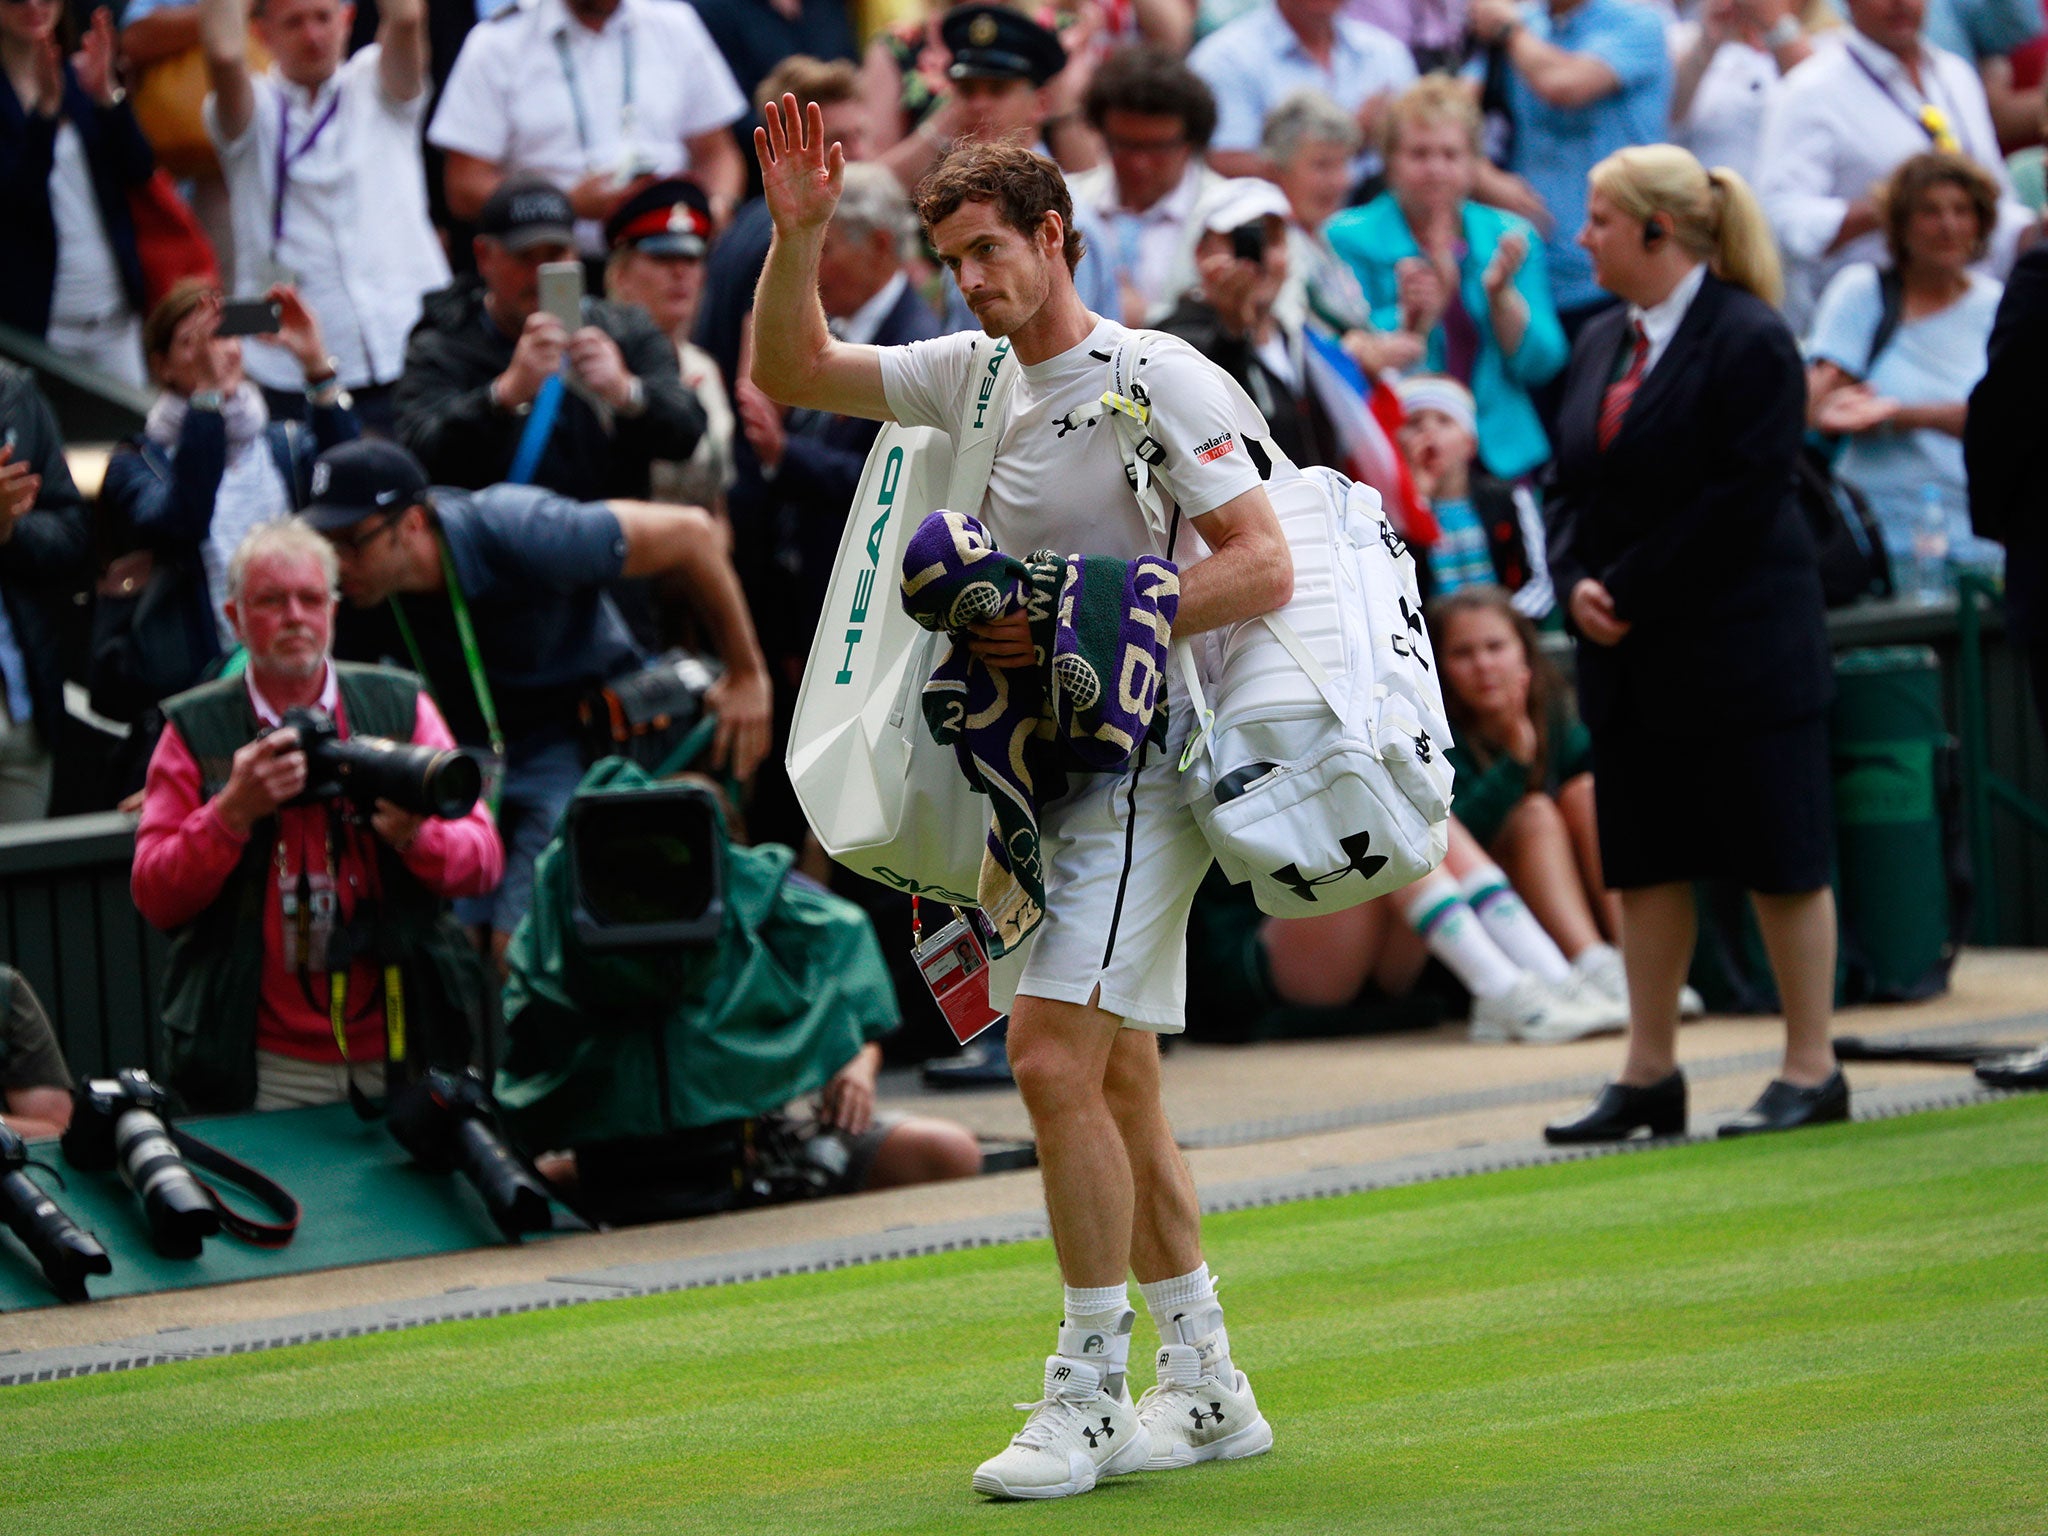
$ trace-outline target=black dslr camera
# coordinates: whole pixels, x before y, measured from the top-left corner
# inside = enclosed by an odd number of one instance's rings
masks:
[[[294,804],[317,804],[344,798],[364,814],[370,813],[381,798],[414,815],[452,819],[468,814],[482,791],[482,771],[475,759],[458,749],[442,749],[373,736],[340,737],[332,716],[318,708],[298,707],[285,712],[281,726],[295,730],[309,767],[307,785]]]
[[[505,1141],[496,1124],[496,1108],[480,1076],[472,1069],[459,1075],[432,1068],[391,1098],[387,1117],[393,1135],[423,1169],[439,1174],[459,1169],[476,1188],[495,1224],[508,1241],[517,1241],[523,1233],[550,1230],[553,1221],[547,1189]]]
[[[87,1300],[85,1277],[111,1273],[111,1259],[93,1236],[81,1230],[23,1171],[29,1162],[24,1142],[14,1130],[0,1123],[0,1217],[36,1259],[57,1296],[66,1301]]]
[[[73,1121],[60,1142],[67,1161],[84,1172],[101,1172],[118,1166],[126,1183],[142,1198],[155,1250],[165,1258],[197,1258],[204,1240],[220,1231],[220,1213],[211,1195],[191,1172],[163,1119],[169,1097],[142,1069],[127,1069],[112,1079],[91,1079],[74,1090]]]

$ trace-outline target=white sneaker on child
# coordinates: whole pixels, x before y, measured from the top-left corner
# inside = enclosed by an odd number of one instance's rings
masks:
[[[1591,946],[1572,962],[1575,979],[1613,999],[1621,1006],[1625,1017],[1628,1004],[1627,984],[1622,958],[1618,950],[1606,944]],[[1694,1019],[1704,1015],[1706,1008],[1701,994],[1690,985],[1683,985],[1679,1000],[1679,1012],[1682,1019]]]
[[[1100,1478],[1134,1472],[1146,1465],[1151,1443],[1127,1395],[1113,1396],[1102,1390],[1102,1375],[1094,1366],[1055,1355],[1047,1358],[1043,1397],[1035,1403],[1015,1405],[1031,1415],[1006,1449],[983,1463],[972,1476],[975,1491],[998,1499],[1049,1499],[1090,1492]]]
[[[1527,971],[1509,991],[1494,997],[1472,999],[1467,1036],[1475,1042],[1505,1042],[1560,1043],[1616,1031],[1625,1026],[1627,1014],[1604,1001],[1596,1004],[1551,986]]]
[[[1200,1350],[1191,1344],[1162,1344],[1157,1356],[1158,1382],[1142,1395],[1136,1411],[1152,1446],[1145,1470],[1176,1469],[1204,1461],[1248,1457],[1270,1450],[1274,1437],[1270,1424],[1260,1412],[1245,1373],[1233,1369],[1229,1385],[1203,1371]]]

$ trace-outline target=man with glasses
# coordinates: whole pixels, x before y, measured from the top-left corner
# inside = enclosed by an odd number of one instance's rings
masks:
[[[145,919],[172,936],[163,994],[165,1077],[195,1111],[272,1110],[384,1093],[388,1068],[399,1063],[466,1066],[483,995],[474,952],[447,914],[447,899],[486,893],[499,882],[504,852],[483,801],[457,819],[424,818],[381,799],[367,820],[344,813],[338,801],[303,803],[309,764],[287,711],[322,710],[342,735],[375,735],[447,750],[456,745],[438,710],[412,674],[335,662],[330,652],[339,568],[331,545],[298,520],[260,525],[239,544],[229,565],[227,615],[249,658],[246,670],[167,700],[166,724],[150,761],[131,880],[133,898]]]
[[[1085,116],[1106,143],[1107,164],[1068,178],[1078,224],[1090,244],[1105,254],[1114,273],[1121,305],[1118,318],[1131,327],[1156,322],[1195,280],[1194,247],[1199,234],[1195,207],[1225,179],[1201,161],[1217,120],[1216,101],[1208,85],[1171,52],[1151,45],[1133,45],[1110,54],[1095,71],[1082,103]]]
[[[330,449],[315,465],[314,499],[302,518],[330,541],[338,558],[340,591],[359,610],[387,605],[408,619],[400,632],[409,651],[422,632],[418,621],[438,603],[459,637],[452,661],[443,647],[414,658],[429,685],[459,718],[479,721],[505,763],[500,811],[507,851],[504,880],[488,904],[464,904],[464,919],[490,927],[494,954],[500,954],[531,899],[533,867],[587,765],[577,707],[602,685],[640,669],[648,658],[629,632],[607,588],[621,577],[671,579],[685,591],[726,668],[705,696],[718,721],[709,763],[745,779],[769,748],[771,691],[765,662],[719,530],[704,509],[627,500],[577,503],[537,487],[499,484],[474,493],[431,485],[420,463],[396,444],[365,441]]]

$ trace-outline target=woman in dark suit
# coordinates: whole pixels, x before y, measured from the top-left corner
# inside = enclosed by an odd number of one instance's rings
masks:
[[[1814,546],[1791,492],[1806,410],[1802,359],[1774,304],[1782,288],[1776,253],[1755,196],[1732,170],[1706,170],[1684,149],[1662,145],[1625,149],[1594,167],[1583,244],[1601,285],[1627,302],[1586,326],[1574,348],[1561,405],[1556,479],[1548,507],[1552,575],[1577,633],[1581,710],[1593,737],[1599,844],[1608,883],[1620,892],[1631,1017],[1624,1068],[1585,1112],[1546,1129],[1555,1144],[1683,1132],[1687,1092],[1675,1055],[1678,1001],[1695,940],[1692,880],[1730,878],[1750,890],[1788,1021],[1783,1068],[1750,1110],[1721,1128],[1724,1136],[1845,1119],[1849,1098],[1828,1038],[1837,944],[1830,872],[1831,801],[1825,713],[1833,676]]]

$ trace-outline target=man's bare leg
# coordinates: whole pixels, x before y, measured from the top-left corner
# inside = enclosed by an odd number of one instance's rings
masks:
[[[1030,996],[1015,998],[1007,1041],[1012,1071],[1033,1124],[1049,1217],[1062,1274],[1068,1286],[1094,1288],[1124,1285],[1131,1254],[1133,1203],[1132,1167],[1105,1093],[1108,1064],[1122,1021],[1098,1008]]]
[[[1201,1264],[1200,1217],[1194,1182],[1171,1131],[1162,1102],[1157,1036],[1149,1031],[1126,1029],[1119,1031],[1110,1052],[1105,1086],[1108,1105],[1124,1147],[1133,1179],[1134,1205],[1130,1244],[1130,1263],[1141,1285],[1188,1273]]]

